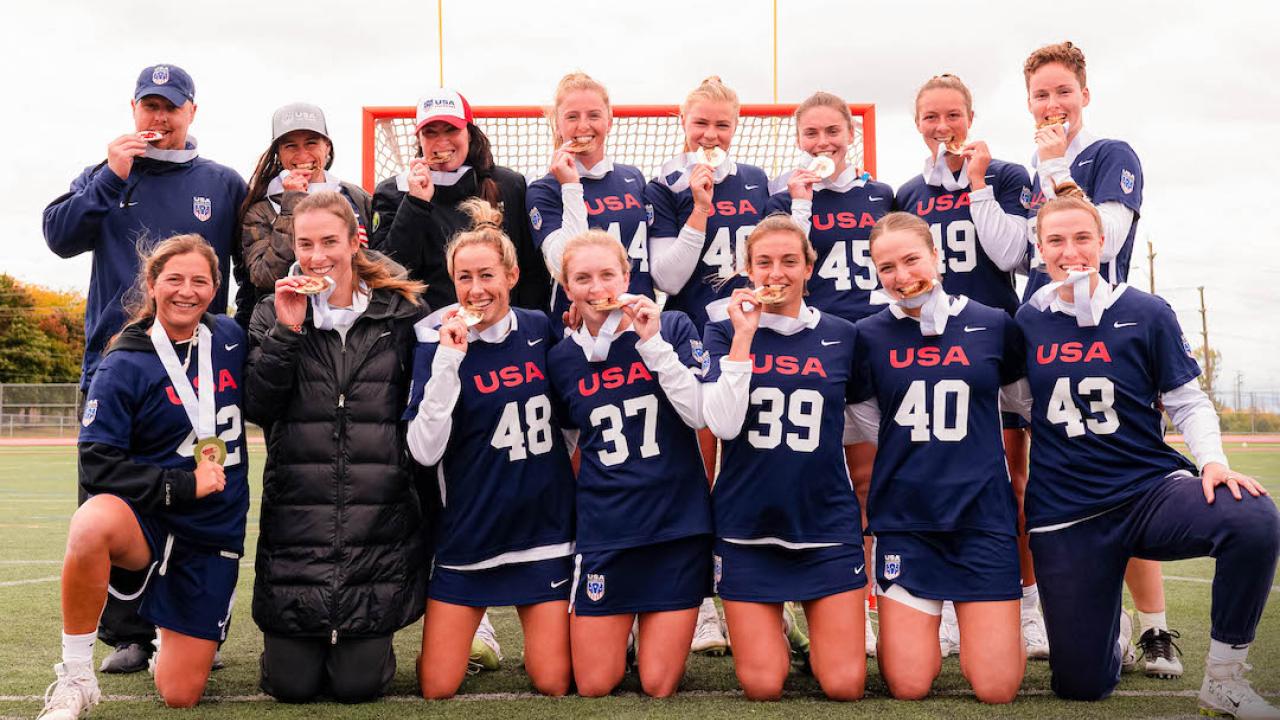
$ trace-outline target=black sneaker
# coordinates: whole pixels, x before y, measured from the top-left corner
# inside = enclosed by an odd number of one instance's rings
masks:
[[[1178,656],[1182,652],[1173,639],[1181,637],[1178,632],[1152,628],[1144,632],[1137,643],[1145,674],[1149,677],[1169,679],[1180,678],[1183,674],[1183,666]]]
[[[151,653],[149,649],[138,643],[127,643],[116,647],[114,651],[105,657],[99,668],[100,672],[122,674],[139,672],[147,669]]]

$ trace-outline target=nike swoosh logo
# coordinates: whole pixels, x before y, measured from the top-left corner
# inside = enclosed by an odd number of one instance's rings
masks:
[[[1113,325],[1114,328],[1119,329],[1124,327],[1135,326],[1139,323],[1135,322],[1128,322],[1124,323],[1120,322],[1115,322]]]
[[[552,589],[555,589],[563,585],[569,581],[567,578],[560,581],[554,581],[550,583]]]
[[[980,326],[975,327],[973,326],[965,326],[963,330],[967,333],[987,330],[988,328]]]
[[[868,199],[870,202],[880,201],[884,199],[883,197],[873,196],[869,196]]]
[[[861,565],[859,565],[854,571],[855,576],[856,575],[860,575],[864,572],[865,564]]]
[[[993,175],[986,175],[985,174],[984,179],[993,179],[997,176]]]
[[[540,338],[539,339],[527,341],[529,347],[531,347],[535,346],[543,341],[543,340],[544,339]]]
[[[224,345],[224,347],[226,351],[230,351],[234,349],[239,346],[239,342],[234,344],[230,344]]]
[[[632,178],[624,178],[624,182],[629,183],[634,183],[636,179]]]
[[[379,339],[390,335],[392,331],[388,331],[384,332],[379,335]]]
[[[752,190],[757,188],[760,186],[758,185],[744,185],[744,189],[748,190]]]
[[[122,201],[119,205],[120,208],[132,207],[137,205],[138,203],[137,201],[133,201],[126,203]]]
[[[824,347],[829,346],[836,345],[842,342],[838,340],[822,340],[821,343]]]
[[[1086,160],[1082,160],[1076,164],[1078,165],[1076,166],[1083,166],[1085,165],[1093,162],[1093,159],[1088,159]]]

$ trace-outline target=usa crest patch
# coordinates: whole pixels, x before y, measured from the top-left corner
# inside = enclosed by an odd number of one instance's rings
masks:
[[[587,574],[586,591],[588,598],[594,602],[598,602],[604,597],[606,583],[604,574]]]
[[[535,206],[529,210],[529,216],[532,228],[536,231],[540,230],[542,225],[542,219],[539,211]]]
[[[695,339],[691,339],[690,342],[692,358],[699,363],[700,369],[700,374],[704,375],[710,370],[711,364],[711,358],[700,340]]]
[[[886,580],[896,579],[901,574],[901,559],[899,554],[886,554],[884,558],[883,575]]]
[[[1130,194],[1133,192],[1135,185],[1135,177],[1133,173],[1127,170],[1122,170],[1120,182],[1122,191],[1126,194]]]
[[[166,84],[170,79],[169,67],[161,65],[154,68],[151,76],[152,82],[158,85]]]
[[[193,196],[193,214],[199,221],[204,222],[208,221],[211,217],[211,199],[207,197]]]
[[[93,423],[96,418],[98,407],[98,399],[92,399],[87,402],[85,406],[81,422],[82,422],[82,426],[87,427]]]
[[[647,224],[651,226],[654,222],[654,216],[655,218],[654,210],[652,204],[646,204],[645,207],[647,222]]]
[[[1022,206],[1027,209],[1032,209],[1032,192],[1030,187],[1023,186],[1019,199]]]

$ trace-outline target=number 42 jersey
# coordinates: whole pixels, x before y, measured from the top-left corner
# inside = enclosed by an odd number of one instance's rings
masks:
[[[1029,482],[1025,508],[1029,527],[1035,528],[1083,519],[1120,505],[1178,470],[1194,472],[1194,465],[1163,441],[1159,395],[1187,384],[1201,373],[1172,310],[1162,299],[1122,284],[1111,292],[1110,302],[1096,327],[1079,327],[1074,315],[1026,304],[1015,315],[1026,341],[1028,376],[1032,398],[1032,443]]]

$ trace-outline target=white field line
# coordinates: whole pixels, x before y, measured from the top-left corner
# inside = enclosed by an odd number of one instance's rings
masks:
[[[1199,578],[1183,576],[1165,575],[1164,578],[1168,580],[1201,584],[1212,584],[1212,579]],[[1273,586],[1271,588],[1271,593],[1280,592],[1280,586]]]
[[[52,576],[48,577],[36,578],[31,579],[8,581],[0,582],[0,587],[8,587],[55,582],[60,580],[60,576]]]

